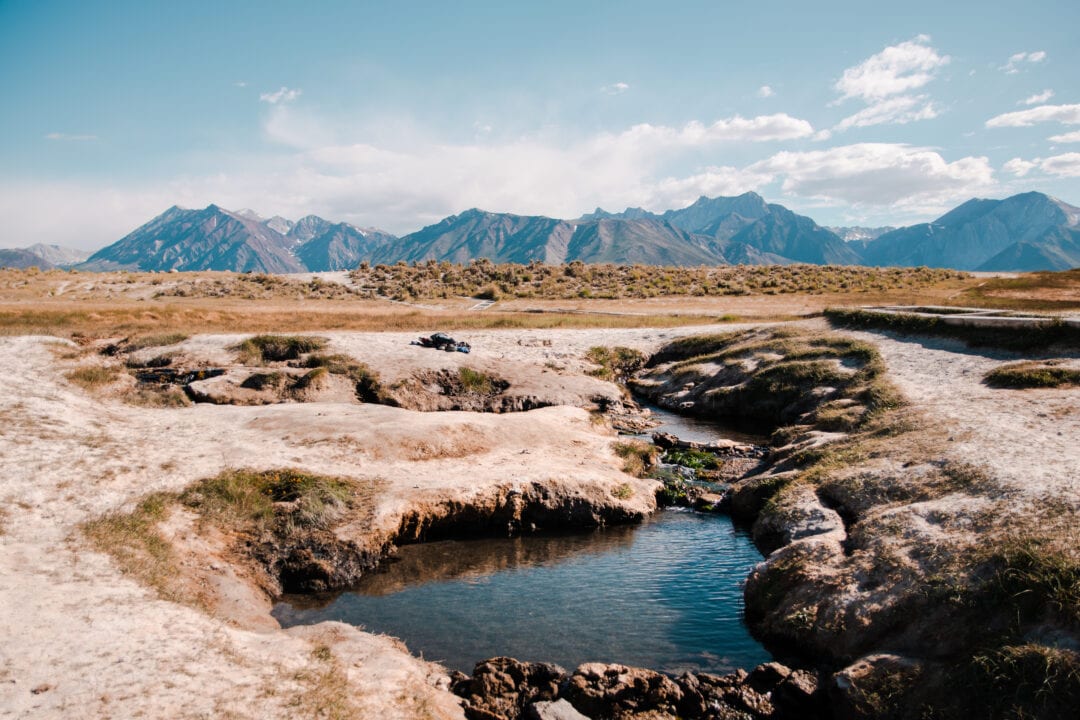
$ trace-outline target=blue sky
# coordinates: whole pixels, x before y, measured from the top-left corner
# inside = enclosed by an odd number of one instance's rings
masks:
[[[470,207],[571,218],[599,206],[614,210],[636,205],[656,210],[685,206],[701,195],[730,195],[752,190],[827,224],[903,224],[927,220],[970,197],[998,197],[1036,189],[1080,205],[1080,2],[904,2],[880,10],[867,2],[598,2],[209,2],[0,0],[0,210],[5,220],[0,247],[46,242],[90,249],[108,244],[172,204],[198,208],[210,203],[296,218],[308,213],[404,233]]]

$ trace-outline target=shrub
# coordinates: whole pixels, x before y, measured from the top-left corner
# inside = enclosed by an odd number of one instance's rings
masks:
[[[631,348],[620,346],[609,348],[601,346],[594,346],[588,350],[585,356],[587,360],[600,366],[597,370],[588,371],[590,375],[607,380],[622,380],[631,375],[643,366],[645,362],[645,357],[641,352]]]

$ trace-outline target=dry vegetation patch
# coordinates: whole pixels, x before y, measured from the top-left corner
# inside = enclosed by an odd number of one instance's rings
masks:
[[[1080,387],[1080,369],[1066,365],[1067,360],[1041,360],[1039,361],[1027,361],[1006,365],[988,372],[984,377],[984,382],[991,387],[1020,389],[1039,388]]]
[[[431,299],[463,296],[494,300],[513,298],[569,299],[574,298],[645,298],[669,296],[723,296],[757,294],[773,295],[798,293],[813,294],[837,292],[875,292],[926,287],[963,278],[965,274],[954,271],[923,268],[872,268],[810,265],[665,267],[661,266],[570,263],[563,265],[547,265],[537,261],[527,264],[495,264],[484,258],[462,265],[432,261],[408,265],[402,262],[392,266],[363,264],[351,274],[354,284],[366,292],[398,300]]]
[[[81,529],[94,547],[113,556],[122,571],[157,591],[163,598],[206,608],[215,605],[187,564],[179,561],[183,554],[182,539],[168,537],[162,527],[174,512],[192,512],[203,531],[200,535],[221,538],[224,545],[218,550],[238,565],[251,568],[265,591],[272,596],[284,590],[319,590],[348,585],[378,562],[381,553],[335,537],[332,528],[347,521],[352,528],[363,530],[373,518],[375,501],[385,483],[379,479],[361,480],[317,475],[294,469],[267,470],[233,469],[199,481],[178,493],[155,493],[141,500],[132,510],[117,510],[82,524]]]

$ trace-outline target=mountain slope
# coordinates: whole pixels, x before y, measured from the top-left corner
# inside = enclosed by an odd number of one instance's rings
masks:
[[[42,270],[55,268],[55,265],[51,263],[27,249],[19,248],[8,249],[0,248],[0,268],[5,268],[24,269],[33,267],[37,267]]]
[[[568,261],[578,260],[589,263],[643,264],[660,265],[713,265],[723,263],[723,258],[696,243],[689,234],[665,221],[657,219],[642,219],[630,220],[615,218],[609,218],[577,224],[565,254]]]
[[[746,244],[761,251],[799,262],[818,264],[856,265],[860,263],[860,256],[833,233],[821,227],[808,217],[799,215],[779,205],[768,204],[769,213],[732,236],[730,242]]]
[[[373,228],[361,229],[346,223],[327,224],[325,228],[302,244],[295,252],[296,256],[308,270],[315,272],[345,270],[353,269],[363,260],[370,258],[383,247],[397,239],[394,236]]]
[[[37,243],[24,249],[41,258],[45,261],[58,267],[69,267],[84,261],[89,257],[90,253],[85,251],[56,245]]]
[[[568,244],[575,227],[566,221],[539,216],[524,216],[486,212],[476,209],[471,209],[393,241],[374,253],[372,261],[378,263],[413,262],[432,260],[467,263],[471,260],[483,257],[496,262],[527,263],[534,260],[556,264],[566,261]]]
[[[863,256],[865,264],[881,266],[894,265],[948,267],[964,270],[981,269],[989,263],[994,269],[1023,270],[1039,270],[1060,269],[1061,263],[1080,264],[1071,254],[1070,240],[1080,223],[1080,209],[1041,193],[1030,192],[999,200],[974,199],[961,205],[932,222],[905,227],[882,235],[867,244]],[[1005,267],[1009,261],[1016,264]]]
[[[223,270],[277,273],[301,272],[306,269],[288,250],[289,240],[257,219],[234,214],[215,205],[211,205],[201,211],[173,207],[115,243],[97,252],[81,265],[79,269],[100,270],[126,269],[139,270]]]

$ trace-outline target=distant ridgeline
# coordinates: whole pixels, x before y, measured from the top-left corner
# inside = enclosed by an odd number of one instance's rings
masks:
[[[1061,270],[1080,266],[1080,209],[1033,191],[1001,200],[972,199],[932,222],[900,228],[827,228],[751,192],[735,197],[701,198],[689,207],[656,214],[635,207],[613,214],[600,209],[574,220],[468,210],[400,238],[378,229],[331,222],[310,214],[295,223],[279,216],[265,219],[248,210],[232,212],[215,205],[199,210],[172,208],[87,259],[53,246],[0,251],[0,266],[74,267],[87,270],[221,270],[281,273],[353,269],[365,260],[373,265],[435,260],[462,264],[484,257],[496,263],[597,263],[684,266],[813,264],[818,265],[922,266],[966,270]]]

